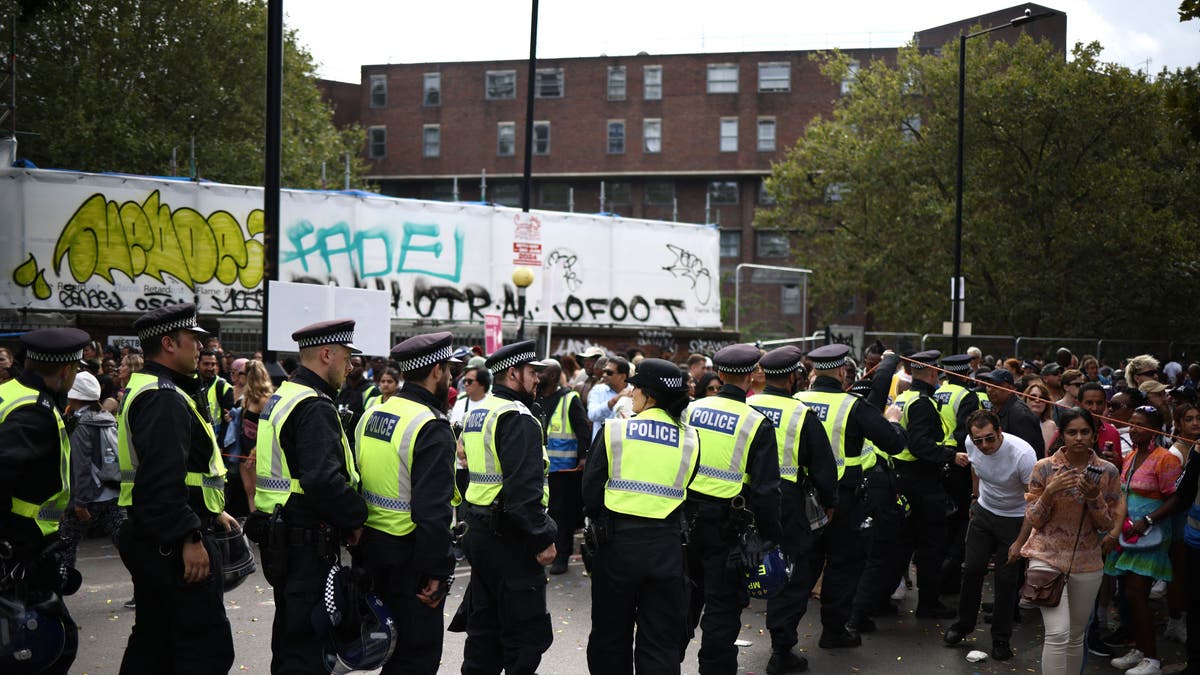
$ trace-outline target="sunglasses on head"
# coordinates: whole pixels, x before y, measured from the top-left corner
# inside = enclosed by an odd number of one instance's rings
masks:
[[[1140,371],[1135,373],[1136,376],[1153,376],[1157,374],[1156,370],[1151,369],[1151,370]]]

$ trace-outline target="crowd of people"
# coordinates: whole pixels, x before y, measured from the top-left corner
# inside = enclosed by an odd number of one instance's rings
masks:
[[[45,571],[27,592],[66,627],[62,651],[44,664],[46,672],[66,672],[77,645],[66,606],[45,599],[70,594],[77,542],[91,532],[113,537],[134,580],[137,620],[121,671],[145,672],[187,659],[201,671],[226,672],[233,649],[218,582],[228,553],[210,540],[243,529],[260,547],[261,567],[275,590],[272,672],[310,672],[373,664],[389,672],[436,672],[441,655],[444,605],[458,557],[472,562],[471,582],[448,630],[467,632],[463,673],[533,672],[552,641],[544,574],[569,574],[579,531],[593,598],[587,665],[592,672],[674,672],[697,634],[700,673],[732,673],[737,667],[736,637],[750,597],[767,597],[768,673],[803,672],[799,627],[812,597],[820,597],[820,648],[854,649],[915,591],[917,620],[950,620],[943,642],[957,646],[983,622],[990,623],[992,659],[1010,660],[1013,628],[1039,607],[1045,629],[1042,672],[1077,673],[1089,651],[1131,675],[1162,673],[1154,600],[1164,599],[1167,617],[1160,638],[1187,643],[1188,672],[1195,672],[1198,591],[1187,575],[1200,560],[1199,365],[1141,355],[1113,365],[1061,348],[1047,361],[931,351],[896,353],[877,343],[866,351],[861,368],[843,345],[765,350],[743,343],[675,362],[597,348],[539,359],[531,340],[486,355],[442,332],[409,338],[385,356],[364,356],[353,347],[353,321],[317,323],[294,334],[299,354],[277,365],[227,352],[195,322],[194,307],[153,311],[135,323],[142,347],[105,348],[75,329],[28,332],[22,361],[0,347],[0,505],[5,558]],[[311,620],[338,586],[371,589],[396,626],[386,650],[338,651],[335,612],[326,631]],[[362,574],[335,575],[344,546]],[[774,574],[771,555],[787,558],[791,574]],[[198,617],[209,617],[207,631],[179,631]],[[993,573],[993,600],[983,602],[984,579]],[[360,606],[361,625],[379,629]]]

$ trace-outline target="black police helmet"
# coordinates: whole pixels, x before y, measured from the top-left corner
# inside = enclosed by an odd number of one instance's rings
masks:
[[[223,588],[225,592],[233,590],[242,584],[246,578],[256,571],[256,565],[254,557],[239,523],[239,527],[227,532],[219,527],[212,535],[212,540],[220,552],[222,564],[222,578]]]
[[[54,666],[63,653],[66,642],[66,630],[60,614],[52,610],[50,605],[61,602],[57,596],[52,596],[46,603],[28,606],[22,601],[10,598],[0,597],[0,672],[13,675],[21,675],[43,672]]]
[[[312,619],[318,635],[324,637],[323,658],[326,669],[334,675],[340,675],[360,670],[371,670],[381,667],[394,652],[398,639],[396,623],[392,613],[376,595],[365,591],[365,584],[356,583],[350,568],[335,564],[327,575],[322,601],[314,611]]]

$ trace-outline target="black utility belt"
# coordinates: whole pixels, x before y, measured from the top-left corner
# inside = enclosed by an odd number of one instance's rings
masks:
[[[632,530],[647,529],[659,529],[676,531],[680,531],[684,526],[682,521],[677,517],[662,520],[646,518],[635,518],[618,516],[611,517],[611,527],[614,532],[620,532]]]

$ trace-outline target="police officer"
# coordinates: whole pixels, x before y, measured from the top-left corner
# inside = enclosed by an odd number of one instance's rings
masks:
[[[971,359],[970,353],[942,357],[940,364],[946,378],[934,394],[946,433],[944,444],[958,453],[965,453],[965,441],[968,431],[967,418],[980,407],[977,394],[968,388]],[[962,565],[965,555],[965,543],[972,489],[971,471],[969,466],[961,466],[953,462],[948,465],[944,478],[944,487],[957,511],[948,518],[948,543],[942,570],[941,587],[943,594],[956,594],[961,585],[962,577]]]
[[[354,320],[338,319],[308,325],[291,334],[299,349],[300,365],[267,402],[260,416],[257,444],[256,518],[255,539],[273,543],[262,550],[264,572],[274,588],[275,612],[272,630],[272,673],[327,672],[322,657],[322,646],[311,621],[312,609],[321,601],[326,575],[338,557],[340,543],[357,544],[367,517],[366,504],[356,490],[359,477],[333,401],[347,373],[350,356],[359,352],[353,343]],[[265,517],[272,517],[270,532],[260,531]]]
[[[774,422],[779,456],[782,530],[782,548],[794,565],[793,574],[778,595],[767,601],[766,625],[771,634],[772,654],[765,670],[771,674],[798,671],[808,668],[806,659],[790,651],[797,641],[797,628],[806,610],[810,593],[820,570],[812,570],[807,558],[819,533],[812,530],[806,499],[813,490],[827,519],[838,504],[837,483],[837,467],[827,436],[819,418],[803,403],[792,396],[798,391],[799,374],[803,353],[795,346],[783,346],[763,355],[759,363],[765,377],[764,392],[748,398],[747,402]]]
[[[683,540],[683,502],[700,457],[696,430],[684,425],[681,416],[688,403],[687,388],[678,366],[661,359],[644,359],[629,382],[633,387],[632,406],[635,418],[607,420],[593,444],[583,476],[584,502],[599,543],[592,566],[592,626],[587,649],[589,672],[618,674],[679,672],[679,645],[688,612]]]
[[[913,383],[900,415],[900,423],[907,433],[909,447],[894,458],[900,488],[911,510],[907,526],[905,544],[893,567],[892,581],[898,580],[914,551],[919,592],[916,614],[917,618],[954,618],[956,610],[941,603],[939,599],[942,564],[947,538],[947,515],[953,507],[942,485],[943,468],[955,459],[955,450],[945,445],[946,432],[937,400],[933,398],[938,382],[938,373],[930,367],[938,362],[941,353],[936,350],[917,352],[909,359]]]
[[[832,344],[813,349],[808,355],[812,360],[815,378],[809,390],[797,393],[794,397],[806,404],[821,422],[829,440],[837,466],[837,508],[830,522],[815,540],[808,560],[814,582],[821,569],[825,569],[821,592],[821,617],[823,629],[819,644],[823,648],[855,647],[861,645],[860,629],[873,630],[873,626],[866,617],[851,617],[854,600],[865,565],[868,543],[867,530],[873,525],[866,520],[870,511],[867,501],[868,475],[876,471],[877,451],[887,454],[899,453],[904,447],[903,434],[884,419],[880,411],[846,391],[846,360],[850,351],[847,345]],[[875,450],[863,449],[868,439]]]
[[[542,367],[537,368],[539,380],[538,395],[533,409],[542,421],[550,464],[548,481],[549,489],[549,514],[557,525],[556,558],[549,568],[550,574],[565,574],[573,550],[574,532],[582,523],[581,473],[592,441],[592,426],[579,394],[573,390],[560,384],[562,369],[556,359],[546,359]]]
[[[553,637],[546,602],[546,579],[544,567],[556,558],[556,525],[547,513],[546,473],[548,464],[539,423],[529,408],[537,385],[535,343],[531,339],[502,347],[487,358],[486,366],[493,375],[493,392],[468,413],[462,436],[470,480],[464,503],[468,527],[464,550],[473,570],[470,583],[451,628],[467,631],[462,672],[466,675],[506,672],[512,674],[534,673]]]
[[[220,556],[208,533],[216,524],[230,531],[237,524],[224,510],[224,466],[210,421],[195,404],[200,382],[195,376],[204,328],[198,326],[194,304],[166,306],[143,315],[134,322],[146,363],[141,371],[131,374],[118,425],[118,457],[122,474],[118,505],[128,507],[129,517],[119,530],[119,551],[133,578],[136,617],[121,666],[121,673],[173,672],[224,673],[231,667],[234,655],[231,631],[224,607]]]
[[[741,627],[741,611],[749,603],[743,570],[729,565],[730,556],[751,515],[762,538],[776,542],[781,541],[779,481],[779,459],[773,422],[746,403],[746,392],[760,353],[752,344],[736,344],[722,348],[712,358],[723,385],[717,394],[693,401],[687,412],[688,424],[697,431],[701,450],[696,476],[687,492],[686,509],[691,534],[687,554],[689,580],[692,586],[687,624],[693,633],[697,625],[704,631],[698,656],[699,673],[733,673],[737,667],[737,649],[734,643]],[[681,659],[691,638],[685,634],[680,650]]]
[[[66,641],[60,654],[31,654],[45,665],[43,672],[66,673],[75,659],[78,642],[78,631],[59,595],[75,589],[66,588],[50,547],[59,541],[59,519],[70,498],[70,446],[60,408],[66,393],[71,390],[85,345],[91,340],[86,332],[71,327],[31,331],[20,336],[25,350],[24,368],[19,376],[0,385],[0,546],[8,558],[5,564],[20,564],[27,576],[24,589],[7,586],[7,579],[0,580],[0,592],[7,600],[20,602],[28,606],[43,604],[45,612],[62,621]],[[0,647],[7,652],[9,635],[0,636]]]
[[[442,607],[454,569],[450,530],[453,512],[455,439],[446,416],[452,364],[459,362],[451,354],[452,333],[442,332],[411,337],[390,350],[405,378],[405,386],[387,401],[368,410],[356,430],[356,450],[363,495],[367,506],[367,518],[359,550],[365,567],[370,570],[374,588],[395,616],[399,638],[395,651],[384,666],[382,673],[437,673],[442,651],[443,627]]]

